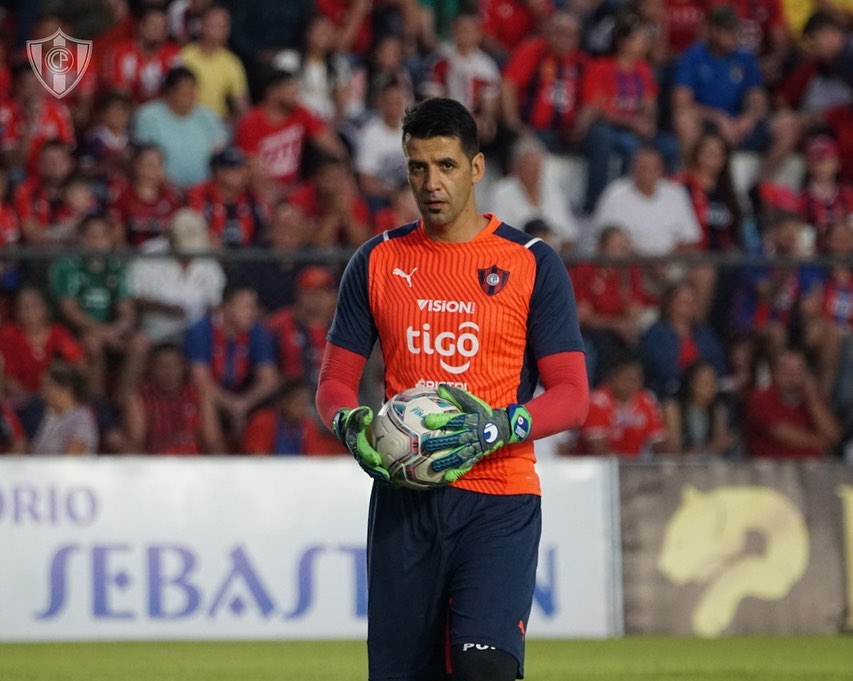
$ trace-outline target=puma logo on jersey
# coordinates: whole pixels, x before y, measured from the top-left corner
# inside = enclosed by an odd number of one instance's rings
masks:
[[[396,268],[392,271],[392,275],[398,276],[406,280],[410,288],[413,286],[411,278],[418,268],[414,267],[410,273],[407,273],[400,268]]]

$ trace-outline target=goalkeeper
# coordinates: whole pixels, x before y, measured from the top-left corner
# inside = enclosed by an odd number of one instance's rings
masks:
[[[368,241],[352,257],[342,279],[334,322],[330,331],[317,394],[318,411],[374,481],[368,525],[368,652],[370,681],[509,681],[523,677],[526,627],[531,608],[541,527],[540,489],[532,440],[581,425],[587,412],[588,392],[583,350],[571,284],[563,262],[549,246],[476,209],[475,188],[486,170],[473,118],[461,103],[437,97],[417,104],[404,116],[402,145],[411,188],[422,218]],[[423,492],[393,486],[366,436],[374,411],[358,402],[358,389],[365,363],[378,339],[384,360],[386,397],[418,385],[433,385],[460,410],[458,415],[429,415],[425,423],[432,430],[424,447],[435,452],[433,465],[449,484]],[[532,398],[540,378],[545,392]]]

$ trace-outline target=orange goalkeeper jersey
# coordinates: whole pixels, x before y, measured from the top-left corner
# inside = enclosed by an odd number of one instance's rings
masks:
[[[439,382],[453,383],[471,392],[496,408],[529,401],[538,381],[537,360],[550,354],[583,350],[571,284],[564,263],[550,246],[487,215],[489,223],[472,242],[446,243],[430,240],[419,221],[385,232],[363,245],[351,259],[342,280],[335,318],[329,334],[329,342],[367,357],[378,338],[384,359],[386,399],[412,386],[437,386]],[[482,460],[454,486],[490,494],[540,493],[532,441],[504,447]]]

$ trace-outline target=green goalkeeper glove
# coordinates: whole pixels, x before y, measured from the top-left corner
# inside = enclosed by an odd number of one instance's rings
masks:
[[[494,409],[479,398],[464,390],[445,384],[439,384],[438,395],[456,406],[462,414],[444,413],[427,414],[422,421],[429,430],[444,431],[445,434],[430,436],[422,439],[421,451],[432,453],[448,449],[453,450],[448,454],[438,458],[430,465],[437,472],[444,471],[445,480],[455,482],[485,456],[506,445],[520,442],[529,438],[533,418],[523,405],[511,404],[505,409]]]
[[[381,458],[379,454],[371,445],[367,436],[368,426],[372,423],[374,416],[372,409],[366,406],[361,406],[353,409],[345,408],[339,410],[334,417],[332,427],[335,434],[351,453],[364,471],[375,480],[386,483],[390,482],[390,475],[387,469],[381,465]]]

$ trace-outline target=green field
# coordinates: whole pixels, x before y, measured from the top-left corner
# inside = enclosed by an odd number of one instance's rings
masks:
[[[365,644],[358,642],[228,642],[53,644],[0,644],[0,681],[366,681]],[[532,641],[528,644],[527,677],[528,681],[759,681],[850,681],[853,677],[853,639],[848,637],[734,638],[715,640],[631,637],[619,640],[591,641]]]

